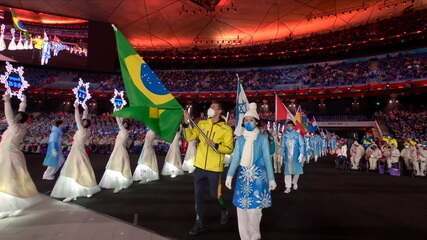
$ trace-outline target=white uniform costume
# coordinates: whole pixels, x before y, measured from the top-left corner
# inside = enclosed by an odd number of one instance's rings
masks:
[[[354,142],[350,150],[350,158],[353,170],[357,170],[359,167],[359,163],[362,158],[364,155],[364,150],[363,146],[358,143],[359,142]]]
[[[417,176],[425,176],[427,163],[427,151],[425,148],[425,146],[419,145],[417,149],[417,160],[415,165],[414,163],[414,168]]]

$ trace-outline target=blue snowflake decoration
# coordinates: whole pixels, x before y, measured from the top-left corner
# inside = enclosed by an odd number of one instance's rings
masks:
[[[124,98],[124,91],[119,91],[116,89],[114,89],[114,97],[110,99],[111,104],[112,103],[114,107],[114,111],[117,111],[122,109],[127,103],[125,99]]]
[[[77,87],[73,88],[73,93],[75,94],[75,98],[76,98],[75,102],[79,103],[84,109],[88,109],[87,108],[86,102],[90,99],[92,98],[90,93],[89,92],[89,82],[85,83],[84,83],[82,79],[80,77]]]
[[[6,62],[6,72],[2,75],[0,77],[0,82],[4,84],[6,89],[6,93],[10,94],[12,96],[17,96],[18,99],[22,100],[23,98],[23,94],[24,90],[28,88],[30,86],[29,84],[25,79],[23,75],[24,73],[24,67],[20,66],[20,67],[15,68],[8,62]]]

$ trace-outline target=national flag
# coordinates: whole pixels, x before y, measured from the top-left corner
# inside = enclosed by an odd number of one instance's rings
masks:
[[[302,117],[302,111],[300,106],[299,106],[295,115],[295,119],[294,124],[295,122],[295,127],[300,133],[300,134],[304,136],[305,135],[307,131],[303,124]]]
[[[26,30],[25,26],[21,20],[16,16],[15,11],[11,8],[10,7],[11,16],[12,14],[12,19],[14,27],[21,31],[26,32],[27,32],[27,28]]]
[[[275,96],[275,121],[281,121],[292,120],[294,123],[294,116],[280,99],[276,94]]]
[[[249,107],[249,103],[242,85],[238,78],[237,81],[237,93],[236,97],[235,118],[235,129],[234,133],[237,137],[241,135],[243,130],[242,126],[244,115],[247,111]]]
[[[161,138],[168,142],[172,142],[178,129],[183,116],[183,111],[182,107],[161,81],[134,49],[130,44],[124,35],[113,26],[115,32],[116,42],[121,72],[129,103],[128,107],[113,113],[116,116],[127,118],[131,118],[144,123],[148,127],[152,130]]]
[[[315,132],[319,130],[318,127],[317,122],[314,116],[311,117],[308,127],[309,125],[308,130],[310,132]]]

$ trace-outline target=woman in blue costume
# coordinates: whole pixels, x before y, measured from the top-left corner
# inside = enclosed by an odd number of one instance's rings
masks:
[[[47,152],[43,164],[45,166],[47,166],[47,168],[43,175],[43,180],[54,180],[57,172],[61,167],[64,162],[64,157],[62,151],[62,138],[63,132],[60,126],[62,125],[63,121],[57,119],[52,127],[51,132],[49,137],[48,146]]]
[[[260,228],[260,224],[262,216],[262,209],[271,207],[271,191],[276,188],[269,148],[268,138],[265,134],[261,134],[257,126],[259,119],[255,103],[249,104],[249,110],[245,113],[243,121],[244,129],[242,136],[238,137],[232,157],[225,184],[227,188],[231,189],[232,180],[237,171],[233,200],[233,204],[237,207],[239,233],[242,240],[261,239]]]

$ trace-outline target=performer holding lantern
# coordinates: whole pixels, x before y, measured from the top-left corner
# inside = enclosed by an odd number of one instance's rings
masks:
[[[82,196],[89,197],[101,190],[100,189],[96,182],[95,175],[88,156],[85,149],[85,143],[88,141],[90,132],[89,129],[91,123],[88,117],[88,110],[86,105],[86,101],[91,98],[89,91],[89,83],[85,83],[80,79],[78,88],[72,89],[76,96],[76,100],[74,105],[75,109],[75,119],[77,126],[77,130],[74,136],[72,146],[63,168],[57,181],[52,191],[51,196],[57,198],[64,198],[63,202],[68,202]],[[79,105],[81,104],[84,109],[83,118],[80,117]]]
[[[6,130],[1,136],[0,149],[0,219],[6,217],[18,215],[22,210],[31,206],[42,200],[27,169],[25,157],[20,148],[20,146],[27,131],[28,127],[27,121],[29,117],[26,111],[26,97],[22,93],[25,88],[29,86],[23,77],[23,67],[14,68],[8,63],[6,63],[6,73],[0,77],[6,88],[6,92],[3,96],[5,116],[8,126]],[[18,113],[14,116],[10,100],[11,96],[17,96],[21,101],[19,108]],[[15,84],[10,83],[14,81],[19,88],[14,88]]]
[[[115,117],[119,128],[119,132],[116,139],[113,151],[106,166],[106,169],[102,178],[99,185],[100,187],[110,189],[114,189],[114,193],[117,193],[121,190],[127,188],[131,185],[133,181],[130,166],[130,161],[128,152],[126,148],[127,143],[129,134],[128,129],[129,131],[130,126],[129,122],[119,117]],[[119,92],[120,91],[115,90],[115,94],[111,101],[114,106],[114,110],[116,111],[122,108],[125,104],[123,97],[123,91]]]

